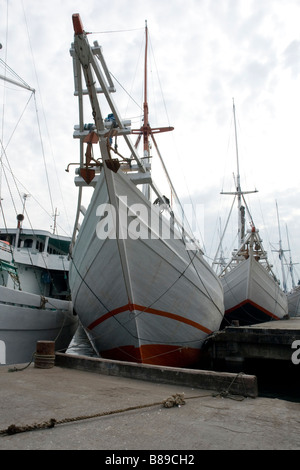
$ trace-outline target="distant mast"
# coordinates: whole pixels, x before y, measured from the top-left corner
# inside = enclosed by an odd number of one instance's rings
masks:
[[[288,231],[287,225],[286,227],[286,232],[288,244],[288,248],[289,254],[290,252],[289,259],[288,270],[290,274],[292,283],[292,288],[294,289],[296,286],[296,284],[294,276],[294,272],[293,267],[295,263],[292,262],[292,259],[290,245]],[[298,284],[299,286],[299,283]]]
[[[240,180],[239,160],[238,145],[237,135],[236,120],[235,108],[234,99],[233,102],[233,114],[234,118],[235,140],[236,155],[237,167],[237,182],[236,186],[238,202],[238,215],[239,213],[238,222],[238,226],[239,246],[243,244],[245,236],[245,209],[242,205],[242,194]]]
[[[242,203],[242,199],[244,200],[243,194],[247,194],[256,193],[258,190],[250,191],[242,191],[241,186],[240,179],[239,158],[238,145],[237,132],[236,121],[235,104],[233,98],[233,115],[234,119],[235,141],[236,159],[237,167],[236,190],[235,192],[221,192],[221,194],[228,194],[237,196],[238,200],[238,228],[239,248],[244,244],[245,236],[245,207]]]
[[[287,292],[287,286],[285,273],[284,268],[284,251],[282,247],[281,231],[280,227],[279,214],[277,201],[275,201],[276,203],[277,220],[278,224],[279,240],[279,249],[277,250],[279,254],[279,258],[281,262],[282,277],[283,285],[283,291],[286,292]]]

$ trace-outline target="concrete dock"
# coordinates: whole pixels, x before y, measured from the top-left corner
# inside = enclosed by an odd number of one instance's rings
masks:
[[[36,368],[34,363],[29,365],[4,366],[0,368],[1,399],[0,408],[0,450],[104,450],[103,456],[118,456],[118,451],[136,452],[144,450],[156,455],[161,451],[166,451],[197,456],[197,450],[213,450],[300,449],[300,404],[295,402],[258,396],[256,378],[252,376],[202,371],[194,371],[127,364],[87,357],[56,354],[55,365],[47,369]],[[7,433],[9,428],[16,434]]]
[[[221,331],[214,333],[212,340],[212,356],[216,359],[232,359],[236,358],[243,359],[258,359],[262,358],[267,359],[285,361],[291,362],[292,355],[294,351],[292,347],[294,342],[300,340],[300,317],[292,318],[286,320],[274,321],[247,326],[230,326]]]

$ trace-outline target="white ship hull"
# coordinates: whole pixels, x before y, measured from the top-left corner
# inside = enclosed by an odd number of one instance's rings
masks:
[[[298,285],[297,287],[287,294],[288,300],[288,308],[289,314],[291,317],[300,316],[300,288]]]
[[[278,284],[263,266],[251,256],[221,277],[224,290],[225,315],[222,327],[228,326],[234,320],[238,320],[240,325],[244,325],[265,322],[271,320],[278,320],[284,318],[288,313],[287,295],[280,289]]]
[[[169,237],[158,236],[158,232],[149,223],[150,218],[134,216],[134,204],[142,204],[147,210],[147,214],[159,214],[159,209],[153,206],[135,186],[127,175],[121,172],[115,173],[105,168],[99,178],[73,250],[70,268],[70,285],[74,307],[96,351],[103,357],[136,362],[177,366],[186,366],[199,360],[202,346],[207,335],[219,329],[224,314],[223,293],[221,282],[202,257],[202,254],[187,250],[180,234],[176,240],[172,229]],[[99,209],[103,204],[112,203],[114,198],[119,201],[126,201],[126,205],[117,209],[116,214],[121,226],[112,228],[107,237],[101,237],[104,220],[99,226]],[[161,228],[162,233],[167,233],[169,225],[165,219]],[[138,223],[142,236],[136,237],[133,229]],[[129,213],[129,217],[124,217],[124,213]]]
[[[42,299],[41,296],[0,286],[0,365],[19,364],[28,362],[33,359],[33,354],[36,350],[36,342],[46,340],[55,342],[55,351],[65,351],[74,335],[78,325],[78,319],[73,313],[71,301],[52,299]]]

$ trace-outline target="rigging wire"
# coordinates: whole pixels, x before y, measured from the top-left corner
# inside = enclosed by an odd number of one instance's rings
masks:
[[[5,77],[7,76],[7,72],[8,70],[11,74],[16,80],[18,82],[24,87],[22,88],[30,89],[32,89],[31,88],[28,83],[13,70],[7,63],[0,58],[0,63],[3,67],[5,72]]]
[[[8,190],[10,194],[11,200],[14,207],[15,212],[16,216],[18,212],[17,213],[16,205],[14,199],[8,179],[7,173],[5,171],[5,166],[6,166],[3,161],[3,155],[4,155],[7,163],[9,172],[11,175],[16,189],[21,201],[22,201],[22,196],[19,190],[19,188],[17,184],[17,179],[13,171],[8,157],[7,156],[6,150],[12,139],[19,125],[27,107],[34,94],[33,92],[32,92],[19,118],[7,142],[5,148],[2,141],[1,142],[1,174],[3,171],[7,185]]]
[[[1,152],[0,159],[2,163],[2,144],[4,136],[4,121],[5,107],[4,102],[5,92],[5,88],[3,88],[3,98],[2,113],[2,117],[1,136]],[[8,42],[8,0],[7,0],[6,5],[6,28],[5,35],[6,45]],[[1,164],[0,173],[0,200],[1,202],[2,188],[2,166]],[[7,56],[7,48],[5,48],[5,59]],[[4,73],[6,73],[6,69],[4,69]]]
[[[109,73],[123,90],[136,105],[142,110],[142,108],[133,97],[125,88],[114,75],[111,71]]]
[[[44,146],[41,131],[40,123],[38,113],[37,105],[36,102],[36,98],[35,101],[35,109],[37,118],[37,122],[40,140],[41,148],[43,159],[45,171],[46,178],[49,194],[52,211],[53,214],[54,212],[54,208],[51,190],[50,185],[49,177],[45,155]]]
[[[35,92],[32,92],[19,119],[18,120],[9,138],[5,148],[2,142],[1,143],[2,156],[1,161],[1,172],[4,174],[10,196],[14,209],[16,216],[18,213],[12,191],[11,186],[8,180],[8,172],[11,175],[17,192],[22,201],[22,196],[19,187],[20,185],[23,186],[18,180],[15,175],[12,169],[9,159],[7,155],[6,150],[13,137],[29,103]],[[1,203],[1,210],[4,222],[5,227],[5,231],[7,234],[8,230],[3,209],[3,205]],[[27,213],[25,206],[23,208],[29,224],[31,228],[34,234],[34,230],[31,223],[30,218]],[[39,282],[37,275],[34,269],[36,279],[42,293],[41,285]],[[45,259],[42,256],[46,271],[48,267]],[[28,248],[28,253],[32,266],[34,267],[30,253]],[[7,167],[3,160],[3,155],[6,157]],[[20,281],[18,277],[18,282],[20,287]],[[38,200],[36,200],[37,204],[40,205]],[[13,252],[11,252],[12,256],[13,258]],[[29,191],[26,192],[29,194]]]
[[[12,203],[16,214],[18,213],[15,202],[12,192],[11,185],[9,184],[8,177],[7,173],[10,173],[12,177],[16,190],[21,200],[22,200],[22,196],[19,188],[20,184],[24,189],[24,186],[18,180],[13,171],[11,167],[10,162],[7,156],[6,150],[20,122],[27,107],[29,102],[34,94],[34,92],[32,92],[30,97],[27,102],[23,111],[7,143],[5,149],[1,141],[1,145],[2,153],[6,156],[7,167],[3,161],[3,157],[1,160],[1,168],[5,177],[7,185],[8,190],[10,194]],[[24,205],[23,209],[29,224],[34,235],[35,231],[32,226],[30,218]],[[1,203],[1,212],[2,212],[5,225],[5,231],[8,232],[7,226],[4,215],[3,207]],[[49,270],[44,256],[42,256],[43,261],[46,269],[49,273]],[[34,269],[36,279],[42,293],[41,283],[40,284],[36,273]],[[28,255],[31,263],[34,268],[30,252],[28,248]],[[41,208],[45,210],[40,204],[39,201],[34,198],[36,202]],[[29,194],[29,192],[25,187],[25,191]]]
[[[10,68],[6,62],[0,59],[0,63],[4,68],[4,72],[6,77],[8,71],[15,78],[18,83],[31,91],[30,96],[8,140],[4,148],[3,139],[2,137],[1,142],[1,176],[4,172],[7,184],[8,190],[10,193],[12,203],[14,207],[15,213],[17,213],[16,205],[14,199],[5,169],[5,165],[3,161],[3,156],[4,154],[7,164],[9,173],[11,174],[14,184],[21,201],[22,197],[17,182],[18,180],[14,174],[9,160],[7,156],[6,150],[12,139],[22,119],[32,97],[34,97],[35,107],[40,135],[41,143],[41,134],[36,102],[35,91],[31,88],[29,86],[26,81],[19,76],[14,70]],[[2,134],[3,136],[4,120],[4,99],[3,102],[3,109],[2,116],[3,114],[2,127]],[[26,18],[24,13],[25,21],[27,29],[28,37],[29,35]],[[7,18],[8,16],[8,7],[7,9]],[[6,50],[6,55],[7,53],[7,47]],[[5,35],[8,36],[8,33]],[[24,5],[23,8],[24,11]]]
[[[50,202],[52,210],[52,213],[54,213],[54,208],[51,191],[48,172],[45,156],[44,147],[43,143],[40,123],[36,101],[36,96],[35,99],[35,109],[37,118],[37,122],[40,139],[41,148],[44,164],[45,172],[47,183],[49,194]],[[28,25],[24,6],[23,0],[22,1],[22,5],[24,18],[27,31],[28,40],[32,58],[33,67],[38,86],[39,91],[40,90],[39,83],[39,81],[35,64],[35,62],[32,45],[30,37]],[[41,97],[41,92],[40,95]],[[43,104],[42,107],[43,109]]]
[[[129,32],[141,30],[145,29],[143,28],[133,28],[135,29],[118,30],[114,30],[100,31],[86,32],[87,35],[96,34],[105,34],[118,33]]]
[[[167,178],[171,193],[175,198],[177,203],[181,210],[181,215],[184,219],[192,236],[193,232],[190,224],[188,219],[187,219],[181,202],[177,195],[169,176],[163,159],[160,153],[157,149],[157,152]],[[165,97],[163,91],[161,80],[159,74],[155,56],[150,36],[149,33],[149,40],[151,53],[150,58],[153,57],[153,63],[155,67],[156,74],[159,85],[160,91],[167,120],[169,126],[170,128],[170,120],[167,109]],[[181,165],[182,174],[186,184],[186,188],[189,196],[190,203],[192,208],[194,219],[198,228],[201,239],[201,244],[205,252],[203,237],[198,225],[198,219],[197,221],[195,206],[192,199],[187,182],[186,177],[183,171],[183,166]],[[175,152],[178,159],[178,155],[177,151],[178,147],[175,143]],[[152,134],[152,139],[155,146],[157,148],[157,145],[153,135]],[[171,139],[175,142],[174,134]]]
[[[219,194],[219,198],[218,205],[219,203],[218,215],[216,218],[215,227],[213,231],[213,235],[210,241],[210,246],[209,251],[210,255],[206,255],[207,257],[213,264],[217,257],[225,234],[224,228],[220,237],[219,224],[219,220],[220,222],[224,213],[224,209],[222,209],[224,200],[222,194],[224,190],[225,183],[225,179],[227,174],[227,162],[228,158],[224,158],[224,164],[223,175],[221,183],[221,190]],[[229,128],[229,133],[228,137],[226,154],[228,157],[232,138],[233,116],[231,116]],[[226,256],[232,250],[226,249]],[[216,242],[217,244],[217,249],[214,248]],[[232,210],[232,206],[229,212],[230,214]],[[213,255],[210,254],[215,250]],[[226,224],[229,222],[228,218]],[[227,210],[227,204],[226,206],[226,212]],[[217,242],[215,240],[216,237]]]
[[[21,201],[22,197],[21,193],[19,190],[19,186],[21,186],[22,187],[24,192],[30,195],[34,200],[37,205],[44,211],[46,215],[52,218],[51,214],[41,205],[39,200],[31,193],[30,193],[29,189],[25,187],[17,177],[16,177],[11,168],[7,167],[5,163],[2,162],[2,167],[10,172],[12,176],[15,181],[16,187]],[[31,224],[30,218],[25,208],[26,219],[27,218],[31,228],[33,231],[33,228]],[[15,209],[15,213],[17,214],[18,212],[16,208],[14,203],[14,199],[12,197],[12,201],[14,205]],[[65,231],[65,235],[69,235],[66,233]],[[3,147],[2,144],[1,142],[1,146]]]
[[[39,130],[39,134],[43,157],[47,184],[52,213],[53,214],[49,214],[43,207],[43,209],[48,216],[53,220],[54,214],[55,213],[54,208],[47,166],[46,162],[43,142],[42,137],[41,127],[39,117],[37,104],[35,95],[34,97],[35,103],[35,111],[37,119],[37,123]],[[23,0],[22,0],[22,4],[24,19],[26,27],[30,48],[34,70],[35,76],[38,83],[38,78],[35,63],[28,25],[24,7]],[[25,81],[4,62],[5,61],[0,60],[0,64],[5,65],[5,74],[8,70],[11,75],[15,77],[23,86],[33,91]],[[59,178],[58,176],[56,162],[54,158],[53,158],[55,171],[56,173],[57,185],[59,188],[65,210],[66,217],[68,220],[68,211],[65,206],[64,200]],[[47,121],[45,115],[43,105],[42,106],[43,114],[45,122],[47,133],[49,139],[51,150],[52,150],[50,137],[47,125]],[[57,225],[65,233],[67,232],[57,224]],[[4,120],[3,118],[2,125],[2,129]],[[53,157],[53,151],[51,156]],[[13,174],[11,170],[11,174]],[[3,129],[2,132],[3,135]]]
[[[150,34],[149,33],[149,38],[150,48],[151,50],[154,63],[158,81],[160,89],[163,102],[166,115],[169,125],[170,127],[170,120],[168,115],[166,103],[162,87],[160,77],[158,72],[158,68],[156,62],[155,56],[154,53],[150,36]]]
[[[2,176],[3,174],[7,184],[7,186],[14,209],[16,216],[17,214],[17,209],[16,207],[14,198],[11,190],[11,186],[9,184],[7,174],[5,171],[4,167],[5,165],[2,158],[1,159],[1,190],[2,188]],[[4,149],[2,141],[1,142],[1,148],[3,152],[4,150]],[[10,168],[10,172],[12,173],[13,176],[13,174]],[[20,198],[21,198],[20,192],[19,194]],[[18,189],[17,187],[17,190],[19,193]],[[14,176],[13,177],[14,179]],[[2,201],[2,198],[1,199]]]

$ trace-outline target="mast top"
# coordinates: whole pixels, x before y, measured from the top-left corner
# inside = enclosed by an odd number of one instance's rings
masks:
[[[75,35],[79,35],[84,34],[83,24],[82,23],[81,19],[80,14],[76,13],[72,15],[73,26]]]
[[[154,138],[153,134],[174,130],[174,127],[162,127],[152,128],[149,122],[148,92],[148,33],[147,20],[145,20],[145,47],[144,70],[144,91],[143,114],[143,124],[140,129],[132,129],[132,134],[138,134],[139,136],[136,145],[137,146],[140,137],[143,136],[144,154],[144,158],[150,157],[150,148],[149,137],[151,136],[153,140]]]

